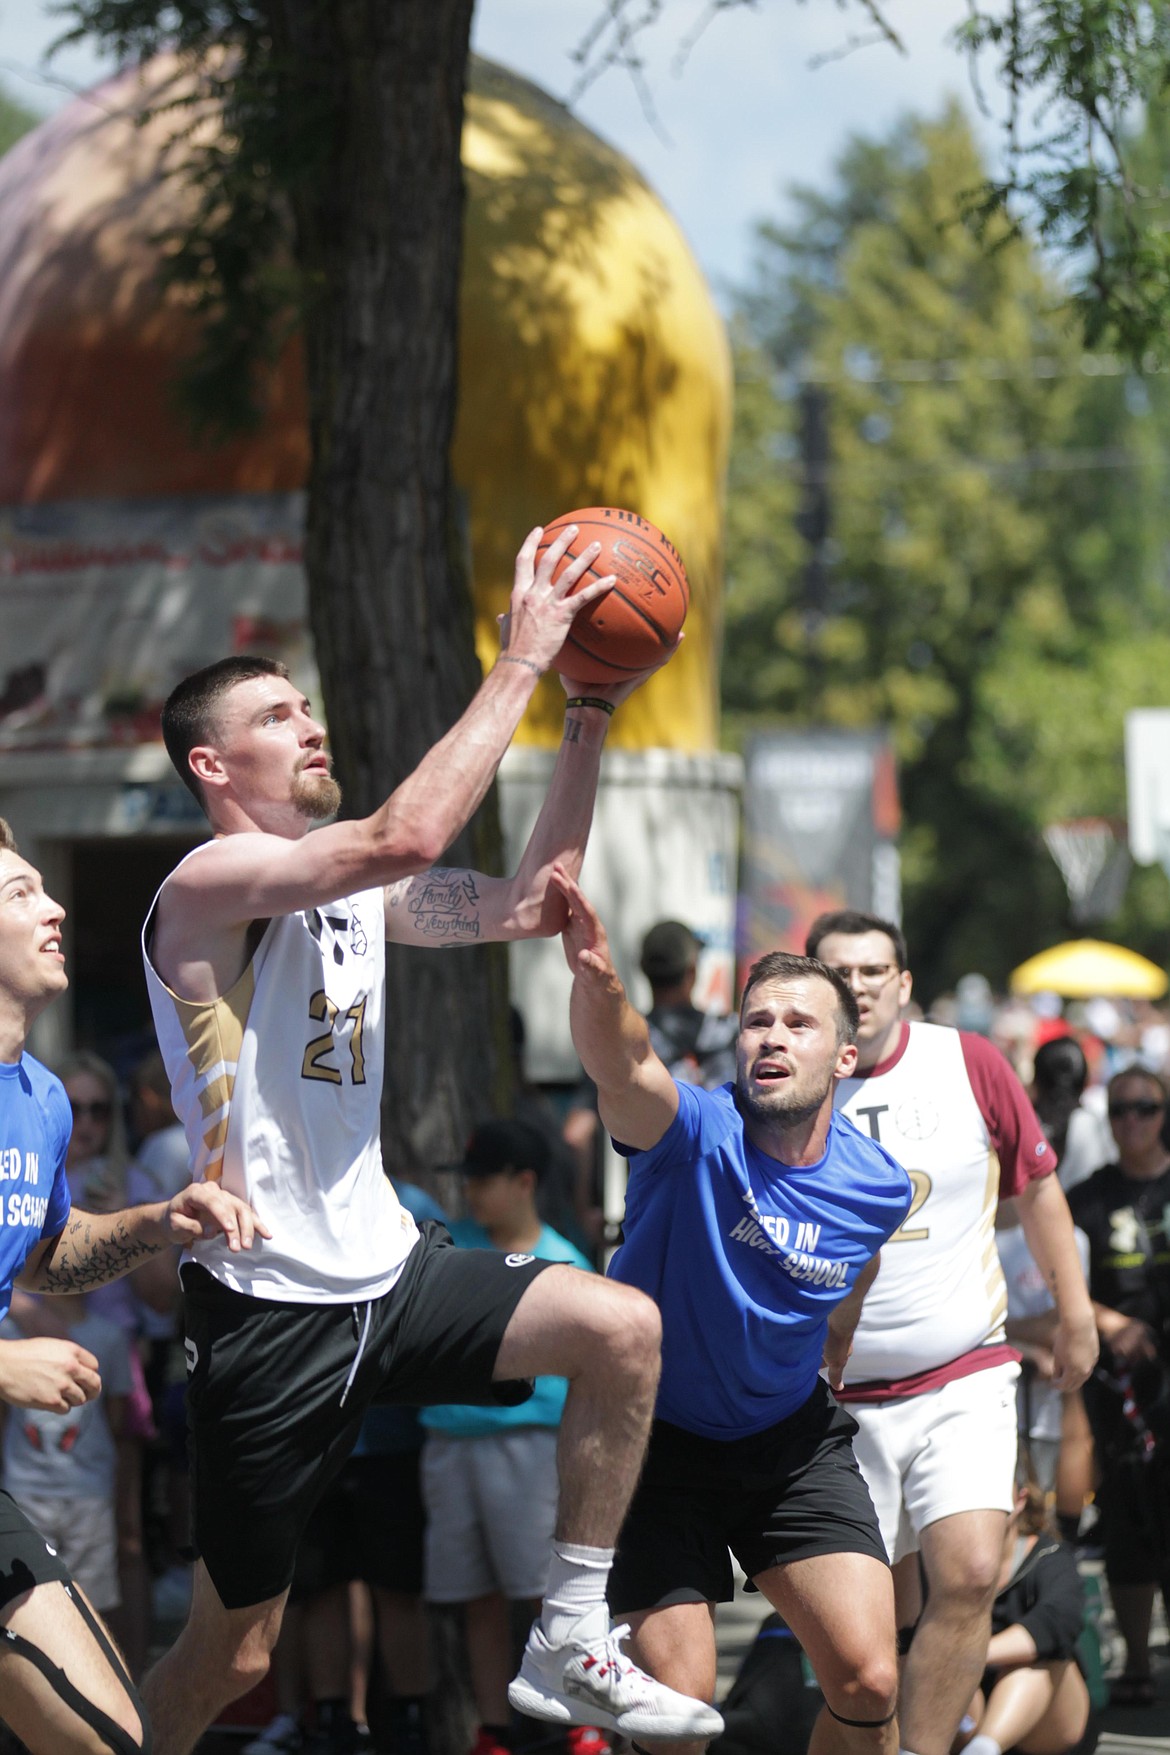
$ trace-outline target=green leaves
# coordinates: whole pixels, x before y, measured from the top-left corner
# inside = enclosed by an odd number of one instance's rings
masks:
[[[908,921],[926,994],[976,965],[994,979],[1065,925],[1063,894],[1039,831],[1056,816],[1097,812],[1124,816],[1123,710],[1164,694],[1167,524],[1162,441],[1169,416],[1163,379],[1128,377],[1123,360],[1085,357],[1057,280],[1003,216],[989,215],[983,242],[961,220],[964,201],[985,174],[967,124],[956,106],[934,121],[910,120],[882,142],[851,141],[831,192],[799,196],[797,222],[761,232],[758,278],[744,296],[736,336],[738,402],[730,488],[724,694],[732,736],[763,720],[889,726],[898,751],[907,821],[903,852]],[[827,399],[829,532],[816,591],[810,594],[809,551],[792,526],[808,471],[796,445],[801,386],[813,383]],[[1168,897],[1157,890],[1145,934],[1165,933]]]

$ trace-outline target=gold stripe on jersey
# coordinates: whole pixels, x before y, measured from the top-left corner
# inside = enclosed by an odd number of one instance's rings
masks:
[[[998,1155],[992,1148],[988,1155],[988,1174],[979,1228],[984,1232],[983,1267],[989,1306],[989,1327],[988,1340],[1004,1340],[1008,1300],[1006,1283],[995,1240],[995,1218],[999,1197],[1001,1166]]]
[[[220,1179],[238,1062],[255,989],[254,965],[251,961],[228,993],[208,1003],[186,1000],[168,989],[187,1047],[187,1055],[195,1074],[195,1088],[204,1120],[208,1123],[202,1135],[209,1157],[203,1173],[207,1180]]]

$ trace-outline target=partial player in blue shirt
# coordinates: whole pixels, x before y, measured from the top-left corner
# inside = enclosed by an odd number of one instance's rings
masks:
[[[15,1061],[0,1061],[0,1316],[7,1314],[15,1281],[39,1243],[62,1232],[70,1212],[71,1200],[64,1166],[71,1129],[70,1106],[60,1079],[23,1051]]]
[[[897,1670],[892,1580],[873,1506],[851,1450],[855,1421],[834,1402],[829,1385],[840,1386],[865,1292],[878,1270],[880,1248],[910,1210],[911,1180],[890,1155],[832,1112],[835,1086],[856,1068],[858,1007],[845,981],[812,959],[774,952],[752,967],[742,1000],[734,1082],[710,1093],[672,1079],[616,974],[602,923],[576,883],[559,869],[553,873],[570,911],[564,941],[573,980],[570,1014],[575,1047],[597,1089],[601,1119],[631,1163],[624,1236],[610,1273],[655,1298],[663,1323],[663,1371],[646,1465],[621,1534],[610,1584],[610,1606],[632,1626],[637,1661],[666,1684],[709,1695],[715,1684],[714,1604],[733,1595],[731,1554],[791,1627],[812,1662],[826,1702],[816,1741],[854,1755],[896,1755]]]
[[[14,1283],[32,1291],[79,1294],[116,1279],[164,1247],[223,1230],[232,1247],[250,1247],[255,1225],[251,1209],[216,1187],[189,1188],[172,1199],[106,1215],[72,1211],[64,1167],[72,1117],[61,1082],[24,1051],[31,1024],[68,985],[60,933],[65,911],[45,892],[40,875],[20,854],[8,824],[0,818],[0,1316],[9,1308]],[[0,1717],[28,1746],[81,1755],[100,1743],[121,1755],[135,1755],[150,1745],[144,1709],[107,1630],[52,1548],[7,1493],[0,1492],[0,1630],[13,1660],[0,1667]],[[0,1341],[0,1401],[64,1415],[99,1396],[98,1360],[75,1340],[39,1338]]]

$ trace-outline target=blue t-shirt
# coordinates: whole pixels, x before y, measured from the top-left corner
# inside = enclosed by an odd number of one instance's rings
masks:
[[[837,1112],[832,1115],[825,1154],[817,1163],[795,1168],[782,1164],[748,1143],[730,1085],[712,1092],[680,1083],[678,1114],[658,1144],[644,1153],[617,1146],[631,1161],[622,1244],[609,1266],[610,1276],[640,1288],[658,1303],[663,1319],[663,1363],[656,1416],[701,1435],[727,1440],[764,1430],[798,1410],[811,1394],[821,1365],[829,1314],[851,1289],[860,1270],[906,1217],[911,1197],[911,1179],[888,1153]]]
[[[423,1408],[419,1418],[428,1432],[445,1437],[476,1438],[519,1428],[559,1426],[568,1389],[566,1378],[542,1375],[535,1378],[533,1396],[518,1406],[445,1404]],[[550,1226],[544,1224],[532,1253],[537,1258],[567,1263],[591,1272],[592,1265],[578,1248]],[[452,1222],[449,1227],[454,1242],[461,1247],[495,1248],[486,1230],[470,1218]]]
[[[0,1318],[8,1312],[14,1281],[38,1243],[62,1231],[72,1205],[64,1165],[72,1124],[70,1107],[60,1080],[26,1053],[17,1064],[0,1063]]]

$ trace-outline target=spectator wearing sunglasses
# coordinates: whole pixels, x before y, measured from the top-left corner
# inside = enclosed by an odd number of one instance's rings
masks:
[[[74,1123],[65,1167],[73,1199],[90,1211],[115,1212],[126,1206],[126,1174],[129,1160],[119,1088],[113,1068],[97,1054],[81,1049],[62,1058],[55,1068],[65,1087]]]
[[[1140,1706],[1154,1701],[1148,1641],[1157,1588],[1170,1603],[1170,1536],[1165,1511],[1170,1501],[1170,1155],[1161,1138],[1168,1093],[1159,1075],[1135,1065],[1115,1075],[1108,1085],[1108,1114],[1119,1157],[1069,1193],[1075,1221],[1090,1240],[1089,1284],[1102,1348],[1102,1365],[1084,1391],[1101,1471],[1100,1501],[1107,1579],[1126,1650],[1125,1673],[1112,1685],[1113,1704]]]

